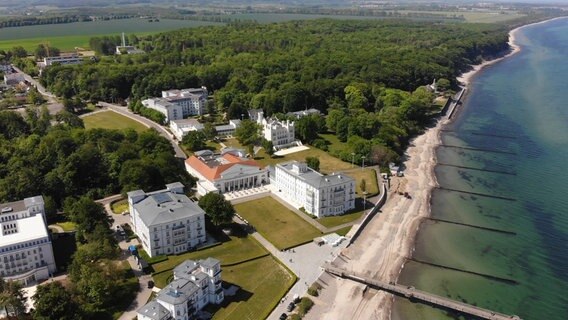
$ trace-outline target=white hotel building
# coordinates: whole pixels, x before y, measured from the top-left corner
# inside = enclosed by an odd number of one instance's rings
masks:
[[[156,294],[156,298],[137,310],[137,316],[138,320],[185,320],[194,319],[195,314],[209,304],[220,304],[224,299],[224,292],[222,286],[220,261],[213,258],[208,258],[200,261],[187,260],[173,269],[174,280]]]
[[[168,121],[183,119],[189,116],[197,115],[201,115],[205,113],[205,106],[209,92],[205,86],[200,88],[191,88],[187,89],[162,91],[162,97],[143,100],[142,103],[145,107],[153,109],[163,113],[166,117],[166,121]]]
[[[253,121],[255,121],[262,126],[262,134],[267,141],[272,141],[274,148],[277,150],[288,147],[298,145],[299,142],[295,139],[295,125],[293,121],[285,120],[287,121],[280,121],[274,118],[266,119],[262,110],[258,109],[249,110],[249,118]]]
[[[192,249],[206,242],[205,222],[204,218],[205,212],[194,202],[189,199],[184,193],[184,185],[177,182],[166,185],[166,189],[148,193],[141,190],[128,192],[128,202],[134,231],[139,237],[143,247],[149,256],[179,254]]]
[[[294,161],[277,164],[273,173],[270,178],[273,189],[273,193],[292,205],[298,208],[303,207],[305,211],[317,217],[340,215],[355,208],[355,180],[347,175],[341,174],[323,175],[310,168],[304,163]]]
[[[44,203],[42,196],[35,196],[19,201],[2,204],[0,211],[0,276],[7,281],[19,281],[25,286],[35,283],[36,281],[48,279],[52,274],[56,272],[56,268],[51,241],[49,235],[45,218]]]

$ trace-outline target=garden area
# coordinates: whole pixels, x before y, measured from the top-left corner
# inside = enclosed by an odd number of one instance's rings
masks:
[[[122,214],[122,212],[130,210],[129,209],[128,201],[127,199],[124,199],[113,202],[111,205],[112,212],[115,214]]]
[[[235,210],[255,227],[258,232],[280,250],[297,246],[310,241],[314,238],[321,236],[321,232],[299,216],[270,196],[259,199],[234,205]]]

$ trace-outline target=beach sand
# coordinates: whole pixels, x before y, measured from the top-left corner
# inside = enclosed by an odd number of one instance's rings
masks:
[[[367,276],[385,281],[396,281],[401,271],[406,258],[411,256],[416,235],[422,220],[430,214],[430,198],[432,189],[437,186],[434,170],[436,163],[435,149],[440,143],[440,130],[448,120],[442,119],[433,127],[414,139],[405,154],[405,176],[401,178],[393,177],[387,201],[381,212],[370,222],[355,243],[344,250],[340,256],[334,260],[333,264],[344,269],[361,273]],[[365,286],[351,281],[336,278],[324,273],[320,279],[323,289],[318,297],[314,298],[315,304],[312,310],[306,315],[305,319],[390,319],[393,298],[391,294],[371,289],[365,290]],[[485,67],[519,52],[521,48],[515,43],[518,27],[509,33],[510,52],[502,57],[473,66],[472,70],[461,75],[458,79],[464,86],[468,85],[477,72]],[[408,192],[412,198],[408,199],[398,194],[397,191]]]

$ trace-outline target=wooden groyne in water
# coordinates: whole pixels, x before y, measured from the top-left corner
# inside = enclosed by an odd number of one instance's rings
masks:
[[[328,265],[325,265],[324,270],[329,273],[345,279],[349,279],[358,282],[401,296],[414,300],[418,300],[428,304],[456,311],[465,314],[474,316],[479,318],[493,320],[522,320],[517,316],[511,316],[499,313],[462,302],[454,300],[416,289],[411,286],[407,286],[393,283],[389,283],[369,278],[361,275]]]

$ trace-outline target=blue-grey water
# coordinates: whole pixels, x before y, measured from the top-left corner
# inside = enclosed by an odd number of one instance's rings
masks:
[[[453,123],[446,127],[442,135],[443,146],[438,147],[436,175],[441,188],[432,193],[431,214],[433,218],[475,226],[496,229],[502,232],[445,222],[427,221],[423,223],[417,237],[414,259],[406,264],[398,282],[507,314],[515,314],[526,320],[568,320],[568,19],[559,19],[540,24],[524,27],[517,34],[517,42],[522,48],[521,52],[486,68],[473,79],[468,97]],[[393,312],[393,319],[434,319],[469,318],[397,298]],[[447,269],[439,266],[455,268],[461,271]]]

